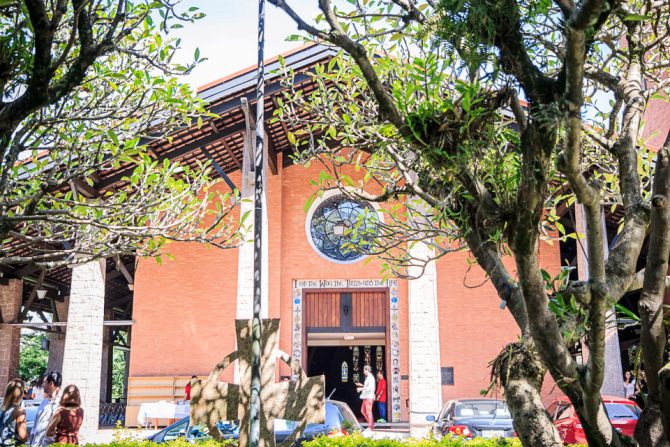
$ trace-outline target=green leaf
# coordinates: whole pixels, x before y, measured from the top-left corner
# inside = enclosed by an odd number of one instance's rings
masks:
[[[652,16],[636,14],[628,14],[630,15],[626,15],[623,19],[625,21],[643,21],[652,19]]]
[[[316,196],[317,195],[313,194],[309,196],[303,208],[306,213],[308,212],[314,202],[316,198]]]

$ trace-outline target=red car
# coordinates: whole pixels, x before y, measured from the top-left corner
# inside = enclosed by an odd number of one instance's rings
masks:
[[[556,399],[547,409],[563,441],[568,444],[586,443],[586,438],[582,426],[574,409],[571,403],[567,397]],[[603,396],[602,399],[613,426],[616,431],[632,438],[641,410],[635,402],[624,398],[607,396]]]

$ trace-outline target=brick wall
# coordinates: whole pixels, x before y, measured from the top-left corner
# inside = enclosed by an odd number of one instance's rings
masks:
[[[168,251],[175,256],[174,262],[164,258],[162,266],[151,260],[141,260],[136,273],[135,283],[130,376],[206,375],[217,362],[234,349],[233,319],[236,313],[237,270],[237,250],[221,250],[195,245],[177,243],[168,245]],[[455,386],[442,386],[443,398],[477,396],[489,383],[488,363],[505,344],[516,339],[519,331],[509,313],[498,309],[499,300],[489,283],[477,288],[467,287],[483,282],[485,278],[482,270],[474,265],[468,274],[467,253],[454,253],[437,263],[438,286],[439,334],[434,335],[440,344],[441,365],[455,367]],[[321,167],[315,162],[309,168],[291,166],[268,178],[269,256],[269,318],[281,318],[279,348],[286,352],[292,352],[292,283],[294,279],[380,278],[380,263],[375,260],[369,263],[337,264],[325,260],[312,249],[306,237],[304,205],[315,188],[308,181],[318,177]],[[409,374],[408,356],[409,348],[407,293],[407,281],[399,280],[401,377]],[[542,264],[552,272],[559,264],[558,246],[541,245],[540,256]],[[409,396],[409,380],[401,380],[402,420],[408,419],[406,401]],[[289,374],[288,368],[280,367],[279,375]],[[233,175],[233,182],[239,183],[239,171]],[[222,379],[231,380],[233,376],[230,370]]]
[[[440,324],[441,359],[442,367],[454,367],[454,385],[442,386],[443,401],[458,398],[480,396],[480,391],[488,387],[490,380],[489,362],[494,359],[505,345],[516,340],[520,332],[509,311],[499,309],[500,300],[493,286],[487,279],[485,273],[474,261],[469,252],[457,252],[446,255],[437,262],[438,280],[438,309]],[[548,271],[555,275],[560,269],[560,254],[558,244],[550,245],[540,242],[540,264]],[[504,263],[511,275],[515,274],[514,260],[506,257]],[[548,395],[554,388],[551,384],[543,389],[543,395]]]
[[[206,376],[223,357],[233,350],[235,342],[233,321],[236,309],[237,275],[237,249],[224,250],[198,244],[172,243],[166,246],[165,251],[175,257],[173,261],[163,256],[161,265],[152,259],[141,259],[136,268],[133,304],[133,321],[129,373],[131,377],[152,376],[196,375]],[[230,177],[235,184],[239,185],[240,178],[238,172]],[[227,189],[226,184],[220,184],[222,190]]]
[[[4,325],[0,325],[0,389],[4,394],[4,390],[9,380],[18,377],[20,332],[20,328]],[[21,280],[13,279],[9,279],[7,285],[0,284],[0,311],[4,322],[14,321],[20,308],[23,289],[23,284]]]
[[[650,102],[644,117],[644,127],[642,135],[643,139],[651,146],[654,148],[660,148],[663,144],[670,126],[668,119],[670,112],[670,104],[665,100],[653,99]]]

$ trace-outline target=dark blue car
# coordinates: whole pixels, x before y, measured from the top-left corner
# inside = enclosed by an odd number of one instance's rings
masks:
[[[461,399],[447,402],[436,419],[432,414],[425,419],[433,423],[432,430],[436,436],[462,436],[467,438],[478,437],[490,438],[513,437],[515,433],[513,426],[512,417],[505,402],[501,400],[489,399]]]
[[[345,435],[354,431],[360,431],[361,428],[353,413],[346,403],[331,400],[327,400],[325,404],[325,424],[308,424],[301,436],[294,445],[301,446],[303,442],[324,435]],[[161,443],[183,437],[190,441],[206,439],[210,437],[205,427],[199,425],[191,426],[189,416],[146,438],[156,443]],[[293,421],[275,421],[275,438],[277,443],[282,442],[291,435],[298,423]],[[225,438],[237,439],[239,435],[239,425],[234,421],[226,421],[218,424],[219,430]]]

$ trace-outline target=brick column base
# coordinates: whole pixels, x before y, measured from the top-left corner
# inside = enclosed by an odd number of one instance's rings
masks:
[[[10,380],[18,377],[20,345],[20,328],[3,324],[0,324],[0,391],[3,395],[7,384]],[[15,279],[9,279],[7,285],[0,285],[0,310],[2,317],[2,321],[6,323],[14,320],[20,309],[22,301],[23,284],[21,280]]]

